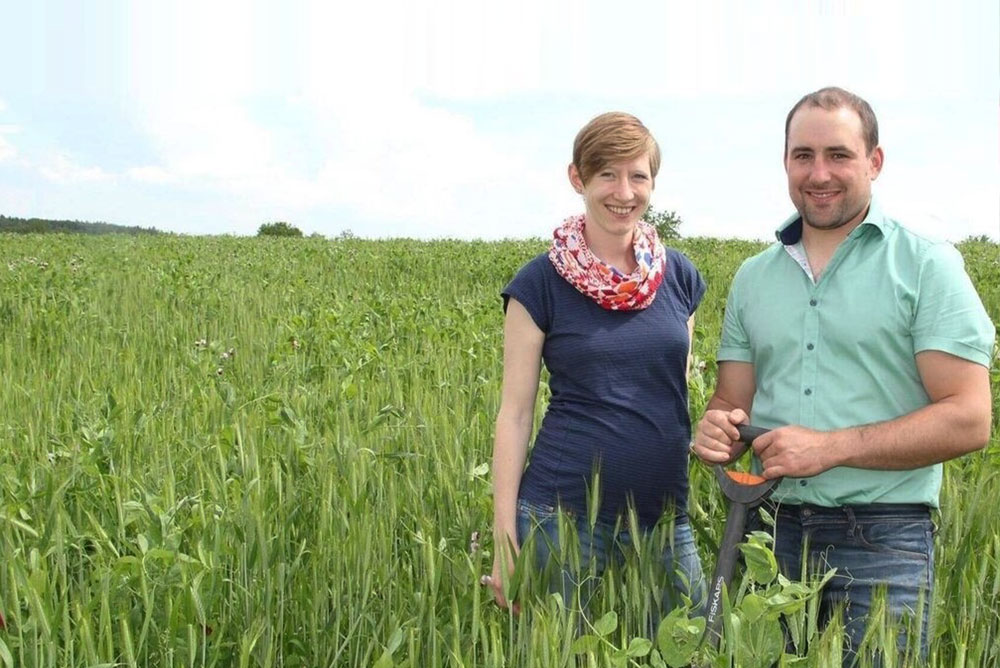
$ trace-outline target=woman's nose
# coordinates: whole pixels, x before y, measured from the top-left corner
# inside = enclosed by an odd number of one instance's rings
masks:
[[[615,195],[622,201],[630,201],[633,196],[633,190],[628,180],[629,179],[623,179],[618,182],[615,192]]]

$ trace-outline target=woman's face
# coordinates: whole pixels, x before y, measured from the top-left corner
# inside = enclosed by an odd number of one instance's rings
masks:
[[[570,165],[570,180],[575,189],[584,196],[588,226],[591,231],[617,237],[631,235],[637,223],[648,207],[653,186],[648,153],[637,158],[610,163],[596,172],[587,183],[583,182],[575,165]]]

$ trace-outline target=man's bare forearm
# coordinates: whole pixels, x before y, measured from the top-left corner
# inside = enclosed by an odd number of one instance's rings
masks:
[[[952,459],[982,448],[987,444],[990,433],[990,413],[976,410],[947,401],[940,401],[894,420],[835,431],[828,434],[830,449],[838,455],[835,465],[881,470],[908,470],[928,466]]]

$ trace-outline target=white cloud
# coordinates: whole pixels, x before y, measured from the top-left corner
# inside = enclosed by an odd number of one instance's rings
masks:
[[[88,167],[79,165],[67,154],[59,153],[46,164],[40,166],[39,171],[45,178],[56,183],[65,184],[85,182],[96,182],[113,180],[113,176],[99,167]]]
[[[167,184],[176,182],[177,178],[175,175],[159,166],[153,165],[144,166],[129,168],[125,173],[128,177],[136,181],[155,184]]]
[[[233,57],[225,72],[217,71],[204,40],[195,38],[188,49],[190,77],[162,71],[163,63],[147,61],[133,70],[133,80],[148,80],[154,71],[170,86],[145,89],[136,109],[136,122],[147,135],[156,155],[151,164],[126,171],[128,177],[145,182],[172,183],[186,189],[238,197],[243,207],[293,219],[295,213],[317,218],[315,210],[348,211],[356,222],[349,224],[360,234],[520,236],[539,233],[525,227],[524,206],[537,211],[536,199],[544,199],[547,178],[561,179],[559,172],[540,174],[540,165],[529,165],[530,152],[508,144],[504,137],[490,136],[475,125],[471,116],[425,104],[393,73],[407,62],[390,47],[353,52],[320,28],[307,47],[309,61],[291,68],[287,84],[298,91],[295,95],[272,94],[269,98],[280,102],[278,111],[262,113],[246,95],[252,58]],[[336,233],[344,221],[317,221],[332,228],[324,232]],[[394,44],[391,21],[382,44]],[[352,67],[360,53],[364,54],[363,67]],[[239,56],[243,38],[237,38],[233,47]],[[338,26],[348,24],[338,15]],[[359,222],[373,229],[358,229]]]
[[[0,124],[0,162],[17,156],[17,149],[11,142],[4,137],[4,135],[16,134],[21,131],[19,126],[10,124]],[[0,99],[0,111],[4,111],[3,101]]]
[[[17,152],[13,145],[9,142],[0,134],[0,162],[10,159],[17,155]]]
[[[261,173],[272,158],[271,141],[268,131],[248,118],[247,112],[234,101],[221,98],[214,98],[161,107],[159,111],[148,116],[143,120],[157,148],[165,170],[181,179],[204,179],[225,183],[241,180]]]
[[[471,119],[460,114],[423,105],[409,97],[382,98],[369,108],[341,111],[328,139],[329,157],[315,182],[329,203],[345,206],[367,220],[407,227],[407,234],[431,234],[464,237],[523,233],[525,211],[545,196],[547,179],[538,166],[527,164],[528,158],[514,146],[505,146],[478,130]]]
[[[924,192],[919,200],[913,201],[912,188],[905,184],[883,183],[877,191],[886,213],[916,233],[931,239],[957,242],[967,237],[985,235],[996,239],[1000,230],[1000,203],[997,199],[996,184],[966,184],[959,174],[949,176],[934,170],[929,170],[925,176],[934,178],[934,192]]]

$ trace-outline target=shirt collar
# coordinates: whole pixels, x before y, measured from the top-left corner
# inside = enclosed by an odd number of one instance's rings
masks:
[[[797,213],[784,221],[775,232],[776,237],[784,246],[792,245],[801,241],[803,224],[801,215]],[[887,231],[888,222],[883,213],[877,199],[873,196],[870,201],[867,215],[850,235],[861,234],[857,231],[866,226],[870,226],[877,230],[884,236]]]

